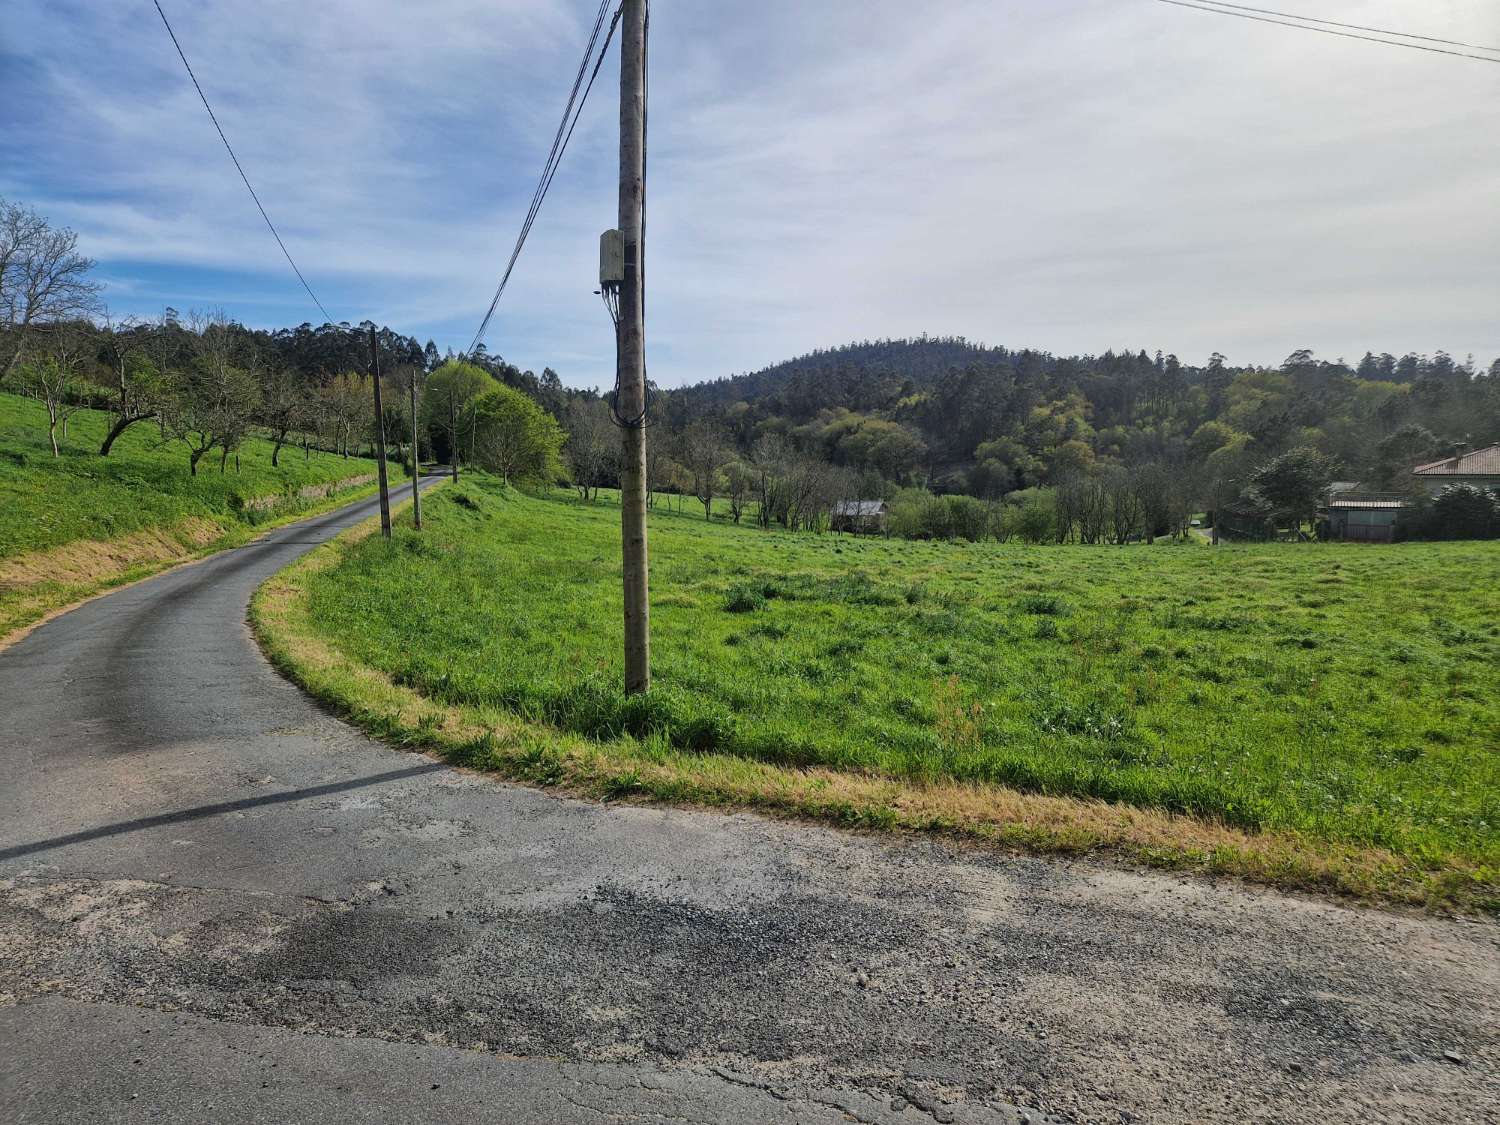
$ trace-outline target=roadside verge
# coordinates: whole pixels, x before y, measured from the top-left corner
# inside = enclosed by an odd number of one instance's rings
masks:
[[[281,526],[328,512],[375,494],[373,476],[361,475],[346,489],[329,491],[326,485],[301,498],[307,501],[253,525],[206,517],[193,517],[170,526],[142,530],[111,540],[79,540],[44,550],[0,559],[0,650],[9,647],[43,623],[94,598],[172,569],[248,543]]]
[[[316,576],[338,566],[352,548],[377,528],[372,519],[313,551],[263,585],[251,601],[251,626],[272,664],[320,701],[368,733],[398,746],[432,753],[457,766],[483,770],[507,779],[597,800],[646,799],[684,806],[746,809],[870,830],[934,833],[990,847],[1102,859],[1117,863],[1240,879],[1282,889],[1334,894],[1370,903],[1417,905],[1436,910],[1494,911],[1500,902],[1482,872],[1452,862],[1428,867],[1385,851],[1287,832],[1254,833],[1202,818],[1093,800],[1039,795],[995,785],[938,781],[922,782],[814,768],[790,768],[723,754],[675,751],[626,737],[596,742],[493,707],[440,704],[350,656],[315,626],[310,592]]]

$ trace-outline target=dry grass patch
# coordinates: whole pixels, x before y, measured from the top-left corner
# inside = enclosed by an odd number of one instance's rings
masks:
[[[15,592],[51,583],[80,584],[101,582],[146,564],[170,562],[190,557],[225,534],[225,527],[218,522],[202,517],[187,519],[171,527],[142,530],[113,540],[79,540],[46,550],[0,559],[0,590]]]
[[[319,515],[363,498],[373,491],[372,485],[358,485],[356,491],[338,491],[316,502],[253,527],[201,517],[187,518],[166,529],[148,529],[107,541],[93,540],[76,541],[54,548],[0,559],[0,649],[10,647],[43,623],[96,597],[179,566],[243,544],[284,525]]]

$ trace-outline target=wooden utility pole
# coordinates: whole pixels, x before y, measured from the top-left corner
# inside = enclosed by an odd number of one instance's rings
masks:
[[[369,331],[375,418],[377,465],[382,534],[388,540],[392,535],[387,471],[380,369],[376,331],[372,324]]]
[[[417,396],[417,383],[421,367],[413,366],[410,372],[410,394],[412,457],[412,487],[413,521],[415,529],[421,530],[420,485],[420,453],[418,435]]]
[[[618,224],[623,245],[624,274],[620,289],[617,335],[618,393],[616,409],[623,426],[623,457],[621,479],[625,647],[625,689],[628,694],[646,692],[650,685],[650,666],[646,500],[646,469],[643,258],[643,215],[645,198],[646,28],[646,0],[621,0],[621,37],[620,160],[618,207]]]
[[[450,442],[450,460],[451,478],[454,483],[459,482],[458,432],[456,426],[456,410],[453,389],[450,381],[448,392],[449,432]]]

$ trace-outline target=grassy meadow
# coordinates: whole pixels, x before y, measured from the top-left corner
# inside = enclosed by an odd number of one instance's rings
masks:
[[[474,477],[424,503],[426,531],[345,543],[300,573],[303,638],[380,675],[393,691],[463,716],[467,732],[498,723],[519,734],[528,762],[549,761],[548,739],[613,771],[605,790],[713,801],[703,770],[739,779],[718,797],[753,805],[757,784],[804,794],[781,805],[807,812],[812,790],[864,785],[883,797],[826,800],[855,823],[913,823],[900,809],[926,801],[922,827],[986,822],[1000,839],[1041,846],[1121,845],[1138,858],[1391,897],[1494,902],[1500,843],[1500,543],[1077,547],[942,543],[770,533],[657,509],[652,522],[654,691],[634,700],[621,694],[618,507],[558,492],[538,499]],[[409,741],[441,741],[437,711],[403,726],[391,711],[382,722]],[[998,827],[986,803],[1018,809],[1025,793],[1033,829]],[[362,709],[355,677],[321,692],[353,713]],[[494,737],[481,732],[466,758],[499,752]],[[294,645],[280,644],[279,662],[300,674]],[[1112,817],[1137,825],[1124,833],[1098,827]],[[530,774],[553,781],[565,771],[555,763]],[[953,794],[946,809],[931,805],[937,791]]]
[[[137,423],[117,440],[109,458],[97,455],[112,418],[101,411],[81,410],[70,419],[66,436],[59,435],[61,457],[52,457],[42,403],[0,392],[0,637],[58,606],[204,550],[237,542],[259,528],[329,503],[325,497],[299,494],[374,473],[374,461],[314,453],[305,461],[301,449],[283,448],[278,467],[271,467],[271,443],[250,438],[222,474],[215,455],[203,458],[197,477],[189,474],[187,455],[181,443],[165,442],[152,422]]]

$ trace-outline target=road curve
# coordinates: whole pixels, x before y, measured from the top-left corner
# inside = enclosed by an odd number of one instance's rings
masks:
[[[267,666],[244,624],[249,596],[262,580],[374,510],[367,501],[94,601],[45,625],[0,655],[0,1111],[6,1121],[796,1122],[1239,1121],[1500,1121],[1500,929],[1488,923],[1447,922],[1089,864],[990,854],[934,840],[877,838],[746,816],[588,803],[496,783],[373,742],[321,710]]]

